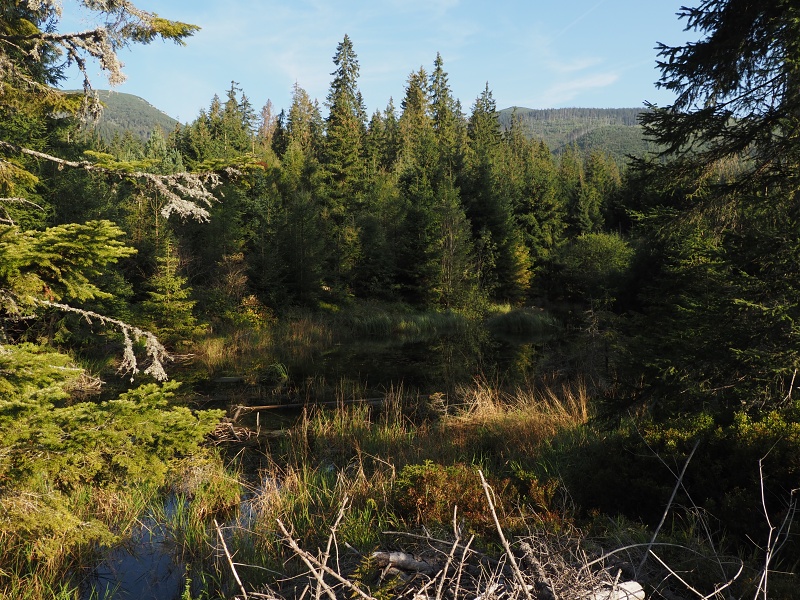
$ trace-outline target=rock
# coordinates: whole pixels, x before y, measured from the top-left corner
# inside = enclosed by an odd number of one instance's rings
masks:
[[[586,597],[586,600],[645,600],[646,596],[644,589],[637,581],[628,581],[617,584],[616,589],[609,587],[596,590]]]

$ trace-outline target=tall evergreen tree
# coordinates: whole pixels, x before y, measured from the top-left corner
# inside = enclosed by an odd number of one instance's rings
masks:
[[[584,174],[582,157],[578,149],[574,144],[570,144],[561,155],[558,170],[558,186],[560,193],[561,203],[565,209],[569,235],[574,237],[591,230],[591,220],[588,216],[584,217],[584,207],[582,203],[581,191],[584,186]]]
[[[515,221],[511,204],[508,197],[500,193],[498,182],[502,138],[496,105],[487,83],[485,89],[476,100],[468,124],[469,143],[465,174],[461,188],[467,215],[471,222],[476,243],[476,253],[481,269],[482,284],[495,298],[515,302],[522,300],[527,292],[530,281],[530,258]]]
[[[519,119],[514,118],[504,135],[503,156],[500,168],[499,191],[511,204],[515,220],[530,257],[532,274],[538,272],[549,258],[552,252],[562,240],[565,226],[564,222],[565,212],[558,194],[557,170],[550,150],[543,141],[528,138]]]
[[[359,63],[350,38],[346,35],[337,48],[333,60],[336,67],[326,101],[330,111],[325,123],[325,144],[321,162],[326,178],[325,190],[328,216],[334,224],[333,246],[331,250],[332,271],[342,285],[347,286],[350,274],[360,254],[358,246],[358,233],[355,225],[365,184],[366,168],[364,152],[364,138],[366,133],[365,112],[362,97],[358,89]]]
[[[463,155],[466,144],[466,129],[464,117],[461,113],[460,106],[453,97],[449,84],[448,75],[444,70],[442,57],[438,52],[430,78],[429,87],[431,114],[440,156],[439,172],[437,179],[456,179],[463,167]]]
[[[660,198],[647,212],[640,229],[653,251],[652,281],[645,294],[645,314],[638,352],[650,377],[660,377],[678,391],[668,409],[678,411],[708,409],[725,413],[746,406],[779,405],[788,394],[800,362],[800,283],[795,259],[800,253],[800,217],[795,199],[800,168],[800,96],[798,92],[800,53],[800,8],[792,1],[703,0],[697,7],[680,10],[688,28],[702,32],[702,40],[675,47],[660,46],[661,85],[677,94],[672,105],[643,114],[644,130],[664,148],[657,160],[638,162],[642,175],[661,193]]]
[[[428,78],[424,68],[409,75],[405,95],[401,104],[402,112],[398,122],[399,152],[397,165],[400,189],[406,209],[403,228],[402,245],[398,252],[400,284],[410,302],[423,305],[433,302],[433,288],[438,268],[434,250],[435,239],[438,234],[434,206],[435,193],[433,185],[433,178],[438,161],[438,155],[432,121],[429,110]]]

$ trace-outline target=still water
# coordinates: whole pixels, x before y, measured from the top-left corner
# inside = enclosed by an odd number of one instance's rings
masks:
[[[480,379],[512,386],[544,372],[561,372],[574,366],[562,336],[537,334],[527,335],[499,335],[484,330],[472,335],[434,336],[424,339],[362,339],[339,343],[324,348],[304,349],[302,353],[287,351],[281,356],[278,368],[266,369],[264,380],[257,384],[243,385],[234,392],[229,384],[210,385],[206,391],[213,396],[216,391],[222,404],[236,397],[262,402],[277,399],[284,402],[334,400],[337,395],[369,397],[380,396],[388,390],[401,388],[407,393],[453,395],[459,387]],[[187,566],[171,551],[164,527],[151,519],[145,519],[133,542],[126,547],[115,550],[96,568],[83,600],[179,600],[184,590]],[[271,413],[269,417],[284,426],[296,413]],[[166,510],[175,510],[168,503]]]

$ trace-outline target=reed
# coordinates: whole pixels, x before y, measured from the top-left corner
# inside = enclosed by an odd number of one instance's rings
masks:
[[[487,325],[493,332],[515,335],[540,335],[551,334],[559,330],[561,326],[557,319],[548,313],[541,309],[529,307],[523,308],[513,308],[508,305],[498,305],[493,308],[492,314],[487,321]]]

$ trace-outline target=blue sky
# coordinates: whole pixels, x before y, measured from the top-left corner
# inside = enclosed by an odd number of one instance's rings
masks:
[[[198,25],[203,29],[187,40],[185,47],[159,42],[121,52],[128,80],[116,90],[138,95],[182,122],[192,121],[217,93],[222,98],[235,80],[258,110],[270,99],[277,109],[289,108],[295,82],[323,104],[331,79],[333,54],[346,33],[352,39],[360,64],[359,86],[369,112],[385,108],[391,96],[399,108],[408,74],[423,66],[429,73],[438,51],[442,56],[454,95],[461,100],[467,113],[487,82],[499,107],[520,106],[532,108],[573,107],[635,107],[649,101],[663,106],[673,100],[665,91],[656,89],[656,42],[677,45],[693,38],[675,14],[685,0],[482,0],[137,0],[136,5],[161,16]],[[64,28],[85,28],[91,25],[76,13],[73,2],[64,2]],[[107,81],[92,69],[94,87],[108,88]]]

